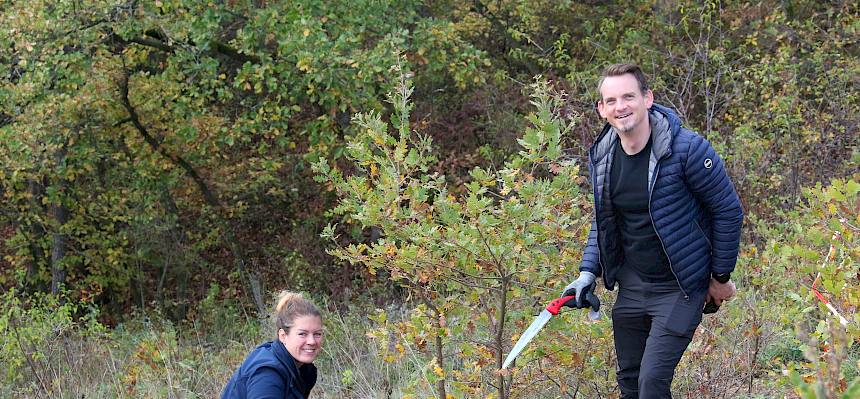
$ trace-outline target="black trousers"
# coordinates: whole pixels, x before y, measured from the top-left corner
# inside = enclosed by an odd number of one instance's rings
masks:
[[[617,378],[623,399],[646,399],[671,398],[670,389],[675,369],[701,321],[707,287],[684,295],[676,281],[664,282],[644,282],[632,268],[622,267],[618,275],[620,290],[612,312],[613,328],[618,365]]]

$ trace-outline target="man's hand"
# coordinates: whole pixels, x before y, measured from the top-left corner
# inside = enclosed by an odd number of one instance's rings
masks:
[[[596,276],[592,273],[585,271],[580,273],[579,277],[568,285],[563,292],[562,296],[568,296],[575,295],[575,298],[578,308],[583,308],[582,300],[596,279]]]
[[[727,300],[734,296],[737,290],[735,284],[730,280],[725,283],[720,283],[713,278],[711,278],[705,303],[713,301],[719,307],[722,303],[722,302]]]

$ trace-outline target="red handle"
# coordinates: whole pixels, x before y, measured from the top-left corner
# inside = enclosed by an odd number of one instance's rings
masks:
[[[559,298],[555,299],[548,304],[546,308],[552,315],[557,315],[562,307],[569,301],[575,301],[575,296],[566,296]]]

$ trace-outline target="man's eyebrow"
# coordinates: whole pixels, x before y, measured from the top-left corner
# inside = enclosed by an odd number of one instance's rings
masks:
[[[637,92],[635,90],[633,91],[632,91],[620,94],[621,97],[632,95],[636,95]],[[603,101],[613,99],[616,97],[614,96],[607,96]]]

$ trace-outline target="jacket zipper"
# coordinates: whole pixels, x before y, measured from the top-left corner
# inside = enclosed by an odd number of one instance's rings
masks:
[[[670,258],[662,238],[654,222],[651,210],[651,199],[654,187],[656,186],[656,180],[658,176],[660,167],[660,162],[658,159],[653,178],[653,184],[649,184],[648,210],[650,219],[656,235],[667,258],[670,270],[675,278],[682,293],[683,293],[685,300],[689,300],[689,296],[682,286],[680,280],[675,272]]]
[[[594,214],[594,225],[598,251],[597,250],[598,265],[601,269],[601,277],[606,285],[605,272],[605,268],[601,261],[601,246],[599,237],[598,214],[598,204],[599,200],[597,194],[597,185],[592,183],[593,189],[593,198],[595,198],[595,203],[593,208]],[[597,165],[592,163],[592,170],[595,170]]]

